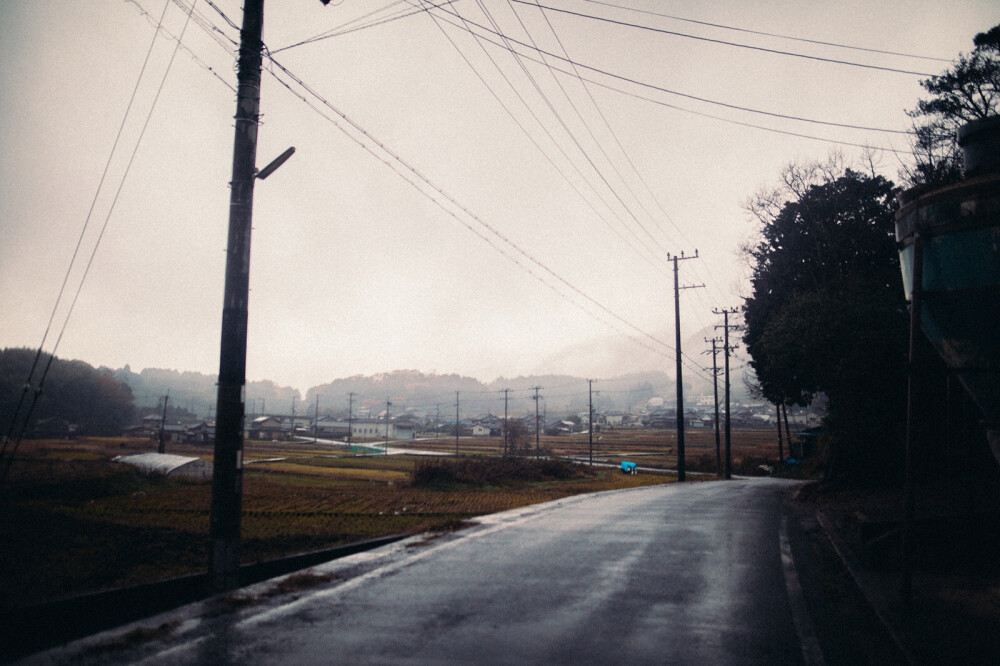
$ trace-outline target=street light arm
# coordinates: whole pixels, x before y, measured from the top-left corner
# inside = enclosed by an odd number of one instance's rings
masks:
[[[295,147],[290,147],[266,166],[255,174],[257,179],[264,180],[281,166],[295,153]]]

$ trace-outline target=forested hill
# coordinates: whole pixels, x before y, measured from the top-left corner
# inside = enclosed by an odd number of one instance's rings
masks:
[[[203,417],[213,414],[217,398],[217,375],[168,369],[146,368],[135,374],[128,365],[113,372],[116,377],[130,386],[138,407],[154,406],[169,392],[169,403]],[[248,382],[246,392],[246,409],[248,413],[261,413],[290,414],[295,400],[297,413],[303,413],[302,396],[296,388],[282,387],[269,380]]]
[[[130,387],[116,378],[113,372],[106,368],[97,369],[82,361],[62,360],[24,348],[0,349],[0,428],[4,434],[9,430],[17,438],[26,424],[28,435],[41,423],[54,418],[77,427],[82,434],[101,436],[118,436],[123,428],[132,424],[137,416]]]
[[[504,414],[504,389],[508,389],[508,412],[514,416],[535,411],[534,387],[539,387],[539,409],[550,416],[585,412],[590,396],[587,378],[565,375],[532,375],[496,379],[488,383],[464,375],[425,373],[415,370],[398,370],[390,372],[341,378],[310,388],[304,396],[296,388],[280,386],[269,380],[247,382],[246,409],[248,416],[267,414],[313,416],[318,406],[319,415],[346,416],[349,405],[356,416],[377,415],[391,402],[391,414],[398,415],[409,409],[431,414],[437,411],[443,419],[454,418],[457,400],[462,416],[490,413]],[[56,358],[31,419],[57,417],[86,428],[89,434],[114,435],[137,421],[142,412],[157,408],[168,394],[170,411],[177,410],[177,418],[213,418],[216,401],[216,375],[196,372],[149,368],[135,372],[128,366],[115,370]],[[652,371],[594,380],[593,387],[594,409],[604,411],[615,409],[641,411],[652,397],[674,399],[674,379],[662,371]],[[17,405],[36,353],[27,349],[4,349],[0,358],[0,424],[5,427]],[[33,389],[49,357],[41,356],[33,383]]]
[[[391,413],[399,413],[407,409],[414,409],[429,413],[439,412],[443,418],[454,418],[457,399],[461,415],[489,414],[502,415],[504,411],[504,389],[508,389],[508,409],[510,414],[521,414],[534,409],[534,387],[539,387],[540,408],[552,413],[574,413],[587,410],[589,385],[586,378],[567,375],[532,375],[513,378],[499,378],[487,383],[470,377],[453,374],[427,374],[414,370],[400,370],[367,376],[359,375],[335,381],[309,389],[305,401],[312,406],[318,394],[321,414],[325,406],[334,414],[345,413],[351,403],[358,414],[382,412],[387,401],[392,402]],[[654,371],[623,376],[594,382],[595,409],[641,409],[650,398],[674,395],[673,379],[662,372]]]

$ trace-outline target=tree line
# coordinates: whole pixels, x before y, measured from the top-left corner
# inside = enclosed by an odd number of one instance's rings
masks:
[[[895,238],[896,195],[904,188],[876,173],[871,156],[865,168],[851,168],[837,155],[824,162],[788,165],[782,173],[780,186],[754,194],[744,207],[759,224],[759,237],[743,249],[752,269],[750,295],[744,301],[745,343],[762,394],[774,404],[807,405],[820,393],[828,397],[826,477],[831,482],[868,484],[897,481],[902,473],[908,358],[908,314]],[[920,82],[930,96],[907,113],[913,120],[914,164],[899,173],[904,187],[939,186],[960,180],[964,175],[955,129],[967,122],[997,115],[1000,102],[1000,25],[975,36],[973,52],[961,55],[945,73]],[[937,386],[945,384],[942,364],[927,369],[941,376]]]
[[[40,421],[58,419],[78,426],[80,434],[99,436],[118,436],[123,428],[133,423],[137,414],[132,391],[130,387],[115,377],[111,369],[94,367],[82,361],[54,358],[44,353],[38,358],[42,367],[52,361],[42,391],[36,395],[37,386],[27,387],[25,382],[35,361],[36,351],[23,348],[0,349],[0,426],[4,435],[10,432],[16,437],[22,428],[30,434]]]

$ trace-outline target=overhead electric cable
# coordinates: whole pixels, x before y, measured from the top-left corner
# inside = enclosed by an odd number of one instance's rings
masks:
[[[538,5],[541,9],[612,24],[651,32],[722,45],[785,56],[800,58],[828,63],[916,76],[929,77],[934,75],[930,73],[921,72],[848,61],[762,47],[699,36],[623,21],[591,15],[566,9],[542,5]],[[508,0],[512,2],[535,5],[525,0]]]
[[[347,123],[368,141],[372,141],[393,162],[407,171],[446,200],[459,211],[498,239],[517,254],[553,278],[572,292],[645,338],[673,352],[670,345],[636,326],[578,288],[518,245],[495,227],[476,215],[380,141],[343,112],[335,107],[282,65],[268,55],[268,60],[304,90]],[[448,211],[438,200],[428,197],[467,228],[472,228],[467,222],[462,221],[454,211]],[[345,132],[346,135],[371,154],[376,154],[365,142]],[[555,289],[555,292],[578,307],[582,306]],[[591,311],[584,309],[591,316],[606,324],[611,325]],[[666,356],[660,349],[650,348],[653,352]],[[643,343],[630,335],[635,342]],[[421,189],[417,188],[423,195],[428,196]],[[336,122],[337,127],[343,131],[342,127]],[[416,186],[412,181],[406,180],[412,185]]]
[[[587,80],[574,69],[574,74],[579,80],[591,103],[618,146],[621,153],[648,195],[663,215],[677,231],[688,246],[692,245],[678,225],[674,221],[634,164],[590,90]],[[563,55],[570,61],[569,53],[551,22],[546,12],[540,11],[551,33],[559,45]],[[705,284],[711,284],[713,289],[718,292],[716,301],[723,297],[721,291],[715,283],[703,278]],[[701,300],[706,297],[699,289],[696,296]],[[711,309],[706,305],[704,309],[707,313]],[[655,216],[650,215],[651,219],[656,222]],[[698,267],[696,261],[696,273]]]
[[[624,236],[619,229],[610,223],[583,194],[580,190],[547,153],[494,90],[446,31],[438,24],[439,28],[473,72],[522,132],[542,154],[557,172],[591,209],[604,224],[639,256],[661,274],[666,275],[665,269],[653,258],[645,255]],[[485,55],[547,137],[579,176],[612,215],[616,214],[612,208],[566,152],[514,85],[486,49],[479,44]],[[471,31],[467,30],[478,42],[481,38]],[[437,26],[437,18],[433,13],[429,13]],[[451,21],[444,19],[448,23],[454,25]],[[629,230],[635,237],[635,231]]]
[[[6,461],[0,474],[0,485],[4,482],[24,433],[30,421],[30,418],[39,397],[43,392],[44,384],[81,292],[109,223],[111,215],[128,175],[166,80],[180,46],[184,34],[190,21],[191,13],[189,12],[183,27],[149,110],[146,118],[124,171],[102,226],[92,249],[90,256],[81,276],[58,335],[27,410],[21,430],[17,436],[10,454]],[[126,120],[130,111],[158,32],[156,30],[145,60],[114,144],[116,148]],[[81,240],[88,224],[94,207],[93,202],[84,224],[84,230],[81,234]],[[67,272],[67,279],[77,255],[80,245],[79,241]],[[96,202],[108,168],[107,164],[94,199]],[[56,308],[66,285],[65,279],[60,290]],[[170,0],[168,0],[161,15],[161,24]],[[109,165],[115,151],[113,147],[108,160]],[[6,435],[2,450],[6,450],[7,440]],[[39,356],[44,343],[44,337],[39,349]],[[46,338],[50,329],[47,325]],[[36,366],[32,365],[32,373]]]
[[[233,39],[207,21],[195,21],[210,38],[225,49],[227,53],[232,53],[234,47],[238,47],[238,41]],[[233,92],[237,89],[230,83],[213,67],[206,62],[185,45],[181,44],[180,46],[198,66],[206,70]],[[168,30],[159,22],[154,22],[153,18],[137,0],[125,0],[137,8],[140,14],[157,32],[162,34],[170,40],[180,43],[175,35]],[[170,0],[184,11],[188,11],[189,7],[178,0]]]
[[[692,19],[653,11],[646,10],[595,0],[582,0],[589,3],[663,18],[721,29],[818,45],[878,54],[950,63],[951,59],[930,56],[891,51],[799,37],[777,33],[761,31]]]
[[[594,171],[630,217],[659,248],[664,255],[670,253],[639,219],[601,170],[590,155],[565,122],[560,119],[560,123]],[[581,123],[587,131],[591,139],[631,195],[639,204],[641,208],[645,209],[641,202],[608,155],[583,116],[575,103],[551,68],[546,68]],[[538,45],[515,10],[511,8],[532,44],[536,49]],[[554,114],[560,118],[554,107],[536,84],[540,92]],[[530,75],[518,56],[515,56],[525,73],[534,81],[534,77]]]
[[[461,17],[449,10],[441,8],[437,12],[450,14],[477,28],[510,42],[539,53],[575,65],[580,68],[615,79],[627,82],[637,86],[704,103],[740,111],[782,119],[841,128],[896,134],[912,134],[911,130],[898,130],[826,121],[767,111],[719,101],[673,90],[647,83],[573,60],[545,50],[533,47],[529,44],[511,37],[503,35],[490,28]],[[502,45],[491,42],[502,48],[507,48]],[[539,61],[542,65],[551,66],[542,61]]]
[[[647,194],[656,204],[660,211],[673,226],[683,239],[684,233],[677,224],[673,221],[635,165],[608,119],[597,102],[590,90],[585,79],[574,69],[574,76],[578,79],[590,102],[613,139],[623,157],[645,190]],[[569,53],[552,23],[545,12],[539,11],[567,60],[571,62]],[[649,212],[629,186],[630,191],[653,222],[660,228],[661,233],[665,233],[656,221],[656,217]],[[625,182],[624,177],[616,170],[620,178]],[[549,67],[550,72],[559,71]],[[553,73],[553,78],[557,78]]]
[[[27,393],[31,388],[31,384],[51,328],[57,313],[74,266],[90,223],[91,218],[127,121],[152,53],[158,33],[154,32],[134,87],[114,140],[85,219],[58,292],[43,335],[28,373],[18,402],[11,416],[10,422],[3,437],[3,443],[0,449],[0,461],[2,459],[12,435]],[[170,2],[166,0],[158,22],[161,25]]]
[[[211,0],[205,0],[206,4],[210,7],[233,29],[239,32],[241,28],[238,24],[234,21]]]
[[[272,55],[297,47],[371,28],[428,11],[441,6],[452,4],[458,0],[446,0],[437,4],[430,4],[426,7],[422,7],[410,12],[402,12],[358,26],[347,28],[349,26],[373,15],[387,10],[396,5],[405,3],[413,6],[409,0],[398,0],[384,7],[374,10],[341,25],[314,36],[289,45],[271,50]]]

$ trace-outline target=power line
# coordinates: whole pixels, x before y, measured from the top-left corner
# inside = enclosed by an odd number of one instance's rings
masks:
[[[134,161],[181,43],[179,36],[155,95],[109,207],[62,323],[60,330],[26,412],[22,426],[14,441],[14,445],[0,475],[0,483],[4,482],[38,399],[42,393],[47,376],[55,359],[56,354],[108,226],[110,219]],[[154,34],[118,131],[75,248],[42,340],[38,349],[18,405],[19,410],[28,389],[54,318],[75,262],[111,163],[130,113],[159,31]],[[0,454],[6,451],[8,441],[18,414],[14,414],[9,432],[5,436]],[[188,27],[191,16],[189,12],[181,33],[181,38]],[[169,4],[168,0],[160,17],[161,25]]]
[[[574,68],[574,72],[588,98],[611,135],[630,168],[644,188],[646,192],[658,207],[660,211],[672,225],[684,241],[688,242],[682,230],[671,218],[638,170],[592,93],[585,80]],[[568,51],[545,12],[540,12],[545,20],[547,26],[559,45],[563,55],[569,58]],[[651,219],[656,223],[656,218],[650,214]]]
[[[274,54],[301,46],[332,38],[341,36],[362,30],[382,25],[418,14],[427,12],[431,9],[451,4],[458,0],[451,0],[406,12],[402,9],[393,15],[357,26],[348,27],[366,18],[387,10],[396,5],[405,3],[412,5],[408,0],[398,0],[384,7],[375,10],[315,36],[271,51]]]
[[[499,252],[503,254],[520,266],[527,272],[546,284],[549,288],[553,289],[556,293],[586,313],[617,331],[622,332],[614,323],[598,315],[592,310],[585,307],[578,302],[561,292],[545,279],[544,275],[539,275],[531,270],[530,266],[527,266],[520,262],[516,256],[505,250],[502,244],[498,245],[489,235],[485,235],[476,230],[471,226],[463,222],[471,230],[489,243]],[[563,282],[568,287],[576,292],[580,296],[607,312],[609,315],[637,331],[642,335],[662,346],[671,349],[670,346],[650,335],[642,331],[614,313],[578,289],[573,285],[560,277],[553,272],[536,259],[526,253],[520,248],[510,243],[509,239],[504,238],[502,234],[499,234],[496,230],[491,228],[490,231],[495,234],[505,242],[515,249],[532,262],[544,269]],[[433,187],[438,192],[454,205],[455,205],[463,212],[475,219],[475,216],[471,214],[468,210],[462,207],[451,197],[435,186]],[[629,332],[624,334],[630,337],[636,342],[659,354],[664,355],[663,352],[658,349],[646,345],[641,339],[637,341]],[[425,179],[417,172],[404,162],[400,161],[403,164],[409,169],[430,185],[433,186],[433,183]],[[448,211],[446,207],[439,201],[434,201],[450,214],[457,219],[460,217],[453,211]],[[425,196],[433,199],[428,193],[420,189],[418,185],[412,181],[407,180]],[[291,89],[289,85],[276,76],[274,71],[272,69],[271,74],[275,76],[285,87]],[[302,85],[303,85],[305,89],[315,96],[314,92],[310,90],[300,81],[297,82]],[[195,22],[203,29],[207,29],[209,27],[202,23]],[[358,128],[365,137],[371,138],[365,131]],[[394,159],[400,159],[388,150],[388,154]],[[325,100],[318,96],[315,97],[326,104]],[[485,225],[481,220],[476,220],[488,228],[490,225]],[[332,121],[332,119],[319,112],[327,119]],[[379,145],[383,150],[387,150],[384,145]],[[316,110],[307,100],[302,100],[304,101]],[[347,116],[341,116],[350,122],[353,122],[345,117]],[[362,147],[367,147],[363,144],[362,142]],[[218,11],[214,4],[213,7]],[[285,73],[289,73],[285,69]],[[336,108],[332,110],[336,112]]]
[[[548,56],[586,70],[642,87],[712,105],[781,119],[842,128],[897,134],[913,134],[909,131],[888,129],[826,121],[761,110],[676,91],[611,72],[595,66],[587,65],[530,45],[514,38],[499,33],[492,29],[464,18],[447,9],[440,8],[439,12],[450,14],[479,29],[542,55]],[[509,51],[509,47],[489,41],[496,46]],[[552,67],[543,60],[534,60],[541,65]],[[570,75],[574,75],[564,70],[557,70]],[[469,29],[461,26],[455,26],[465,30]]]
[[[671,346],[628,321],[574,285],[515,243],[495,227],[476,215],[387,146],[313,90],[285,67],[268,55],[269,61],[310,95],[360,133],[367,141],[362,141],[344,130],[341,125],[325,114],[320,115],[331,122],[362,148],[388,165],[398,174],[403,176],[392,164],[397,165],[437,193],[468,218],[488,232],[489,236],[485,236],[455,212],[444,206],[441,201],[430,196],[414,182],[404,177],[404,179],[430,200],[489,243],[493,247],[551,288],[558,294],[596,319],[620,331],[613,325],[585,308],[526,267],[508,252],[501,250],[489,237],[495,237],[505,246],[565,287],[612,318],[638,333],[642,337],[672,351]],[[368,142],[377,146],[387,158],[380,157]],[[661,349],[649,348],[654,352],[663,355]],[[275,77],[290,90],[288,84]],[[634,341],[642,342],[629,335]]]
[[[928,77],[933,76],[931,73],[921,72],[848,61],[768,48],[749,45],[673,31],[602,17],[587,14],[566,9],[552,7],[534,3],[529,3],[524,0],[507,0],[521,4],[530,4],[541,9],[631,28],[667,35],[722,45],[779,55],[806,59],[835,64],[903,74]]]
[[[137,0],[125,0],[137,8],[141,16],[159,33],[178,44],[182,50],[186,52],[195,64],[207,71],[230,90],[235,93],[235,87],[220,74],[218,70],[207,63],[189,48],[181,43],[179,39],[162,25],[162,21],[155,21]],[[206,20],[194,21],[212,39],[229,53],[231,53],[237,42]],[[169,0],[186,12],[195,5],[188,6],[179,0]]]
[[[598,218],[633,251],[656,270],[663,273],[661,265],[656,261],[654,252],[644,245],[639,237],[631,227],[624,225],[638,242],[640,246],[653,256],[648,256],[642,252],[612,224],[606,219],[546,152],[493,89],[455,42],[439,24],[438,17],[430,14],[438,27],[494,98],[518,127],[567,183],[593,211]],[[473,36],[484,53],[536,123],[574,170],[612,215],[624,222],[585,175],[531,107],[527,101],[496,61],[479,42],[483,39],[472,31],[461,28]],[[537,92],[544,98],[544,94],[536,81],[535,86]],[[511,49],[507,49],[516,60],[521,57]],[[522,70],[530,80],[531,76],[518,60]],[[554,108],[549,104],[549,110],[559,118]],[[562,122],[563,129],[572,136],[567,126]],[[582,148],[577,141],[577,147],[583,152]],[[441,19],[453,25],[451,21]]]
[[[565,122],[561,118],[548,98],[520,60],[520,57],[515,54],[516,59],[524,72],[532,81],[540,94],[580,152],[594,171],[632,219],[659,248],[665,254],[667,250],[639,219],[605,176]],[[616,167],[582,115],[579,109],[551,69],[546,67],[561,92],[590,136],[595,145],[634,199],[642,205]],[[515,10],[514,14],[531,42],[534,49],[538,45]],[[480,0],[480,5],[485,8]],[[495,21],[490,20],[496,26]]]
[[[744,33],[777,38],[830,47],[887,55],[949,63],[950,59],[870,48],[805,38],[732,26],[686,18],[668,14],[617,5],[599,0],[582,0],[585,2],[668,19],[716,28]]]

